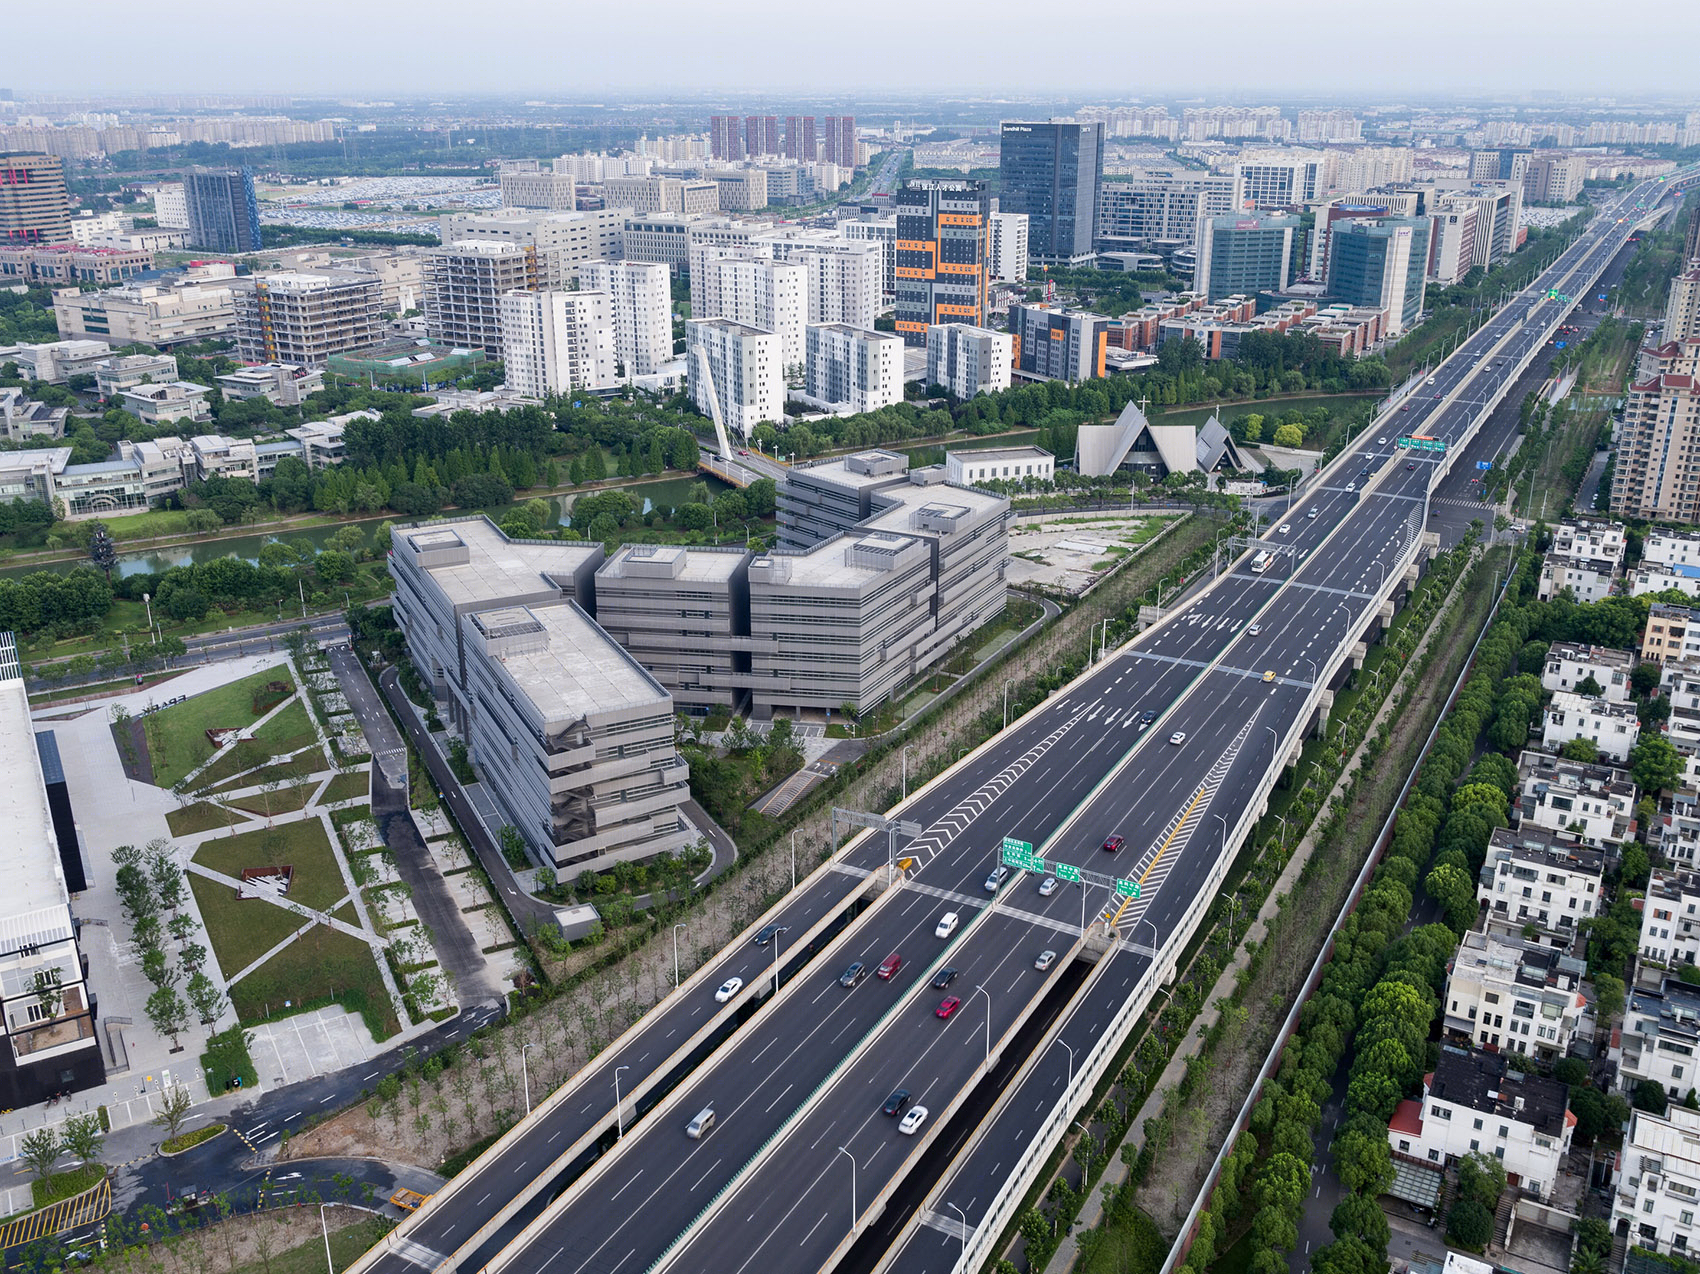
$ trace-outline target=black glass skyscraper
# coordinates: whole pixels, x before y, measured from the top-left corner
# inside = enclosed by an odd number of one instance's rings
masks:
[[[999,210],[1029,216],[1029,259],[1044,264],[1070,264],[1089,258],[1093,251],[1097,200],[1102,178],[1104,124],[1004,122],[1001,129]]]
[[[245,166],[237,169],[197,169],[184,175],[183,185],[192,246],[229,253],[257,252],[261,246],[261,234],[253,169]]]

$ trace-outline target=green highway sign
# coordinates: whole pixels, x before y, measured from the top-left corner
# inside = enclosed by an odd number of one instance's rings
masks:
[[[1441,440],[1408,436],[1402,436],[1397,439],[1397,446],[1409,449],[1442,452],[1446,450],[1447,444]]]
[[[1055,864],[1055,874],[1059,879],[1075,883],[1081,883],[1081,873],[1079,868],[1068,864]]]
[[[1002,846],[1005,853],[1013,851],[1027,853],[1031,853],[1033,847],[1030,843],[1006,837],[1002,841]]]
[[[1045,870],[1044,860],[1026,851],[1010,848],[1006,842],[1001,858],[1003,865],[1024,871],[1041,872]]]
[[[1137,881],[1130,879],[1117,879],[1115,887],[1116,892],[1121,896],[1136,899],[1140,898],[1140,887]]]

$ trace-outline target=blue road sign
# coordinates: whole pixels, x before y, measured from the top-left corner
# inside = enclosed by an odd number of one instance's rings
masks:
[[[1566,348],[1567,342],[1563,341],[1555,341],[1555,348],[1561,350]]]
[[[1476,461],[1476,469],[1482,471],[1491,470],[1492,466],[1491,461]]]

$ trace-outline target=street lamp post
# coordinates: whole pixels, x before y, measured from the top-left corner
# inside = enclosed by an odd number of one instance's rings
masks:
[[[1222,845],[1223,853],[1226,853],[1228,842],[1228,822],[1224,815],[1217,814],[1213,814],[1222,825],[1223,831],[1223,840]]]
[[[1059,1045],[1065,1048],[1068,1053],[1068,1071],[1067,1086],[1072,1089],[1072,1069],[1075,1057],[1075,1050],[1060,1038],[1057,1038],[1052,1040],[1052,1045]]]
[[[531,1100],[529,1094],[529,1085],[527,1053],[529,1049],[533,1044],[528,1042],[523,1044],[521,1053],[522,1065],[522,1079],[524,1087],[524,1095],[527,1115],[531,1114]]]
[[[791,835],[791,886],[793,890],[796,888],[797,878],[797,860],[796,831],[794,828]]]
[[[325,1214],[325,1210],[330,1204],[320,1203],[319,1208],[321,1215],[321,1223],[327,1260],[327,1268],[330,1274],[336,1274],[334,1263],[332,1259],[328,1233],[328,1225]]]
[[[677,990],[680,984],[680,968],[678,948],[678,931],[688,927],[683,923],[676,923],[672,926],[673,948],[675,971],[675,989]]]
[[[966,1253],[966,1247],[969,1230],[965,1214],[962,1209],[948,1202],[944,1205],[957,1212],[962,1221],[963,1228],[962,1237],[962,1249],[964,1260]]]
[[[1314,659],[1307,657],[1303,657],[1307,663],[1311,664],[1313,676],[1313,685],[1319,681],[1319,671],[1317,663]]]
[[[780,947],[784,930],[782,929],[775,932],[774,939],[774,992],[777,997],[780,985]]]
[[[621,1104],[618,1078],[620,1071],[631,1068],[628,1064],[615,1067],[614,1076],[614,1084],[616,1095],[617,1142],[623,1138],[623,1116],[621,1110]]]
[[[1016,683],[1014,679],[1006,680],[1003,689],[1003,726],[1007,730],[1008,722],[1008,697],[1009,691]]]
[[[901,783],[902,800],[907,801],[907,753],[915,747],[915,745],[903,745],[900,757],[902,778]]]
[[[856,1161],[854,1155],[841,1145],[838,1152],[845,1155],[851,1160],[851,1192],[852,1208],[851,1233],[855,1234],[858,1216],[855,1199]]]
[[[976,994],[985,994],[988,1005],[986,1020],[985,1035],[986,1060],[989,1065],[990,1045],[990,1036],[992,1009],[992,998],[982,985],[976,987]]]

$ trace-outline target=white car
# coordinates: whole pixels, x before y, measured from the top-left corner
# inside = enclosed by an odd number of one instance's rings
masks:
[[[985,881],[985,890],[989,893],[996,893],[1009,874],[1009,869],[1001,865],[994,868]]]
[[[959,915],[955,912],[947,912],[940,918],[935,931],[936,937],[941,939],[950,937],[958,927],[959,921]]]
[[[1047,897],[1054,893],[1058,885],[1057,877],[1047,875],[1040,883],[1038,887],[1038,893],[1043,897]]]
[[[1378,438],[1377,443],[1378,446],[1386,446],[1388,441],[1385,437],[1381,438]]]
[[[929,1113],[926,1107],[917,1105],[912,1107],[906,1112],[901,1121],[898,1129],[901,1134],[908,1135],[913,1135],[920,1129],[927,1119]]]
[[[739,992],[744,984],[743,979],[739,977],[733,977],[724,982],[716,991],[715,996],[717,1003],[725,1004]]]
[[[1290,523],[1284,523],[1278,527],[1278,533],[1282,535],[1287,535],[1291,533],[1292,528]]]
[[[1182,745],[1187,737],[1185,732],[1181,731],[1176,731],[1170,737],[1168,742],[1172,745]]]
[[[1247,634],[1253,636],[1259,635],[1261,631],[1261,624],[1255,622],[1248,625],[1247,630]]]

